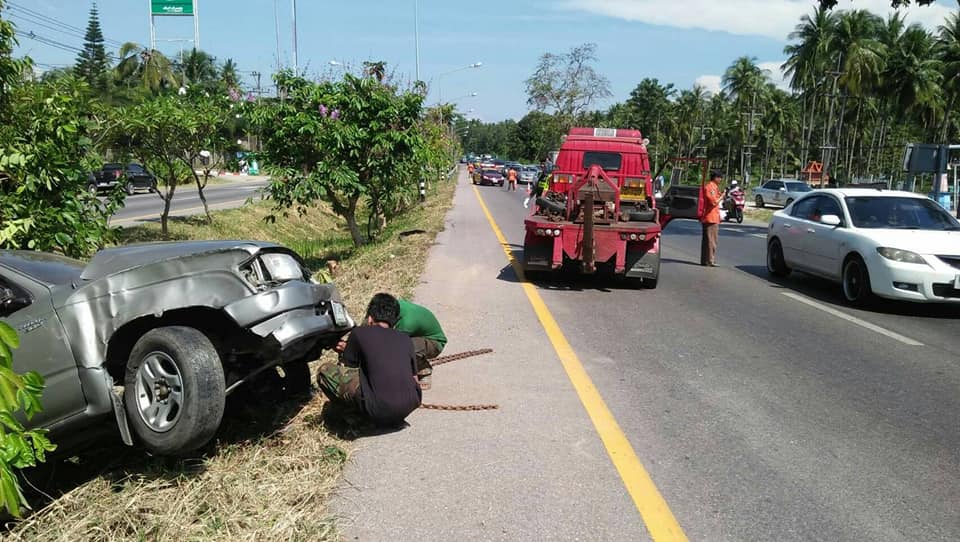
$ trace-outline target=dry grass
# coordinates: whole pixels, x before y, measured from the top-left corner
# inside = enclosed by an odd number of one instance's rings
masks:
[[[14,541],[140,540],[267,541],[311,541],[336,540],[339,533],[325,504],[349,455],[350,443],[337,437],[330,428],[335,428],[322,395],[277,404],[276,396],[258,391],[230,398],[227,416],[214,444],[200,457],[188,460],[151,458],[142,451],[111,442],[66,461],[59,460],[26,474],[31,482],[51,494],[44,507],[0,535]],[[406,214],[389,227],[379,242],[354,250],[342,221],[318,209],[301,218],[294,214],[271,225],[261,220],[270,210],[262,203],[216,214],[213,226],[193,220],[178,222],[171,228],[172,238],[249,238],[276,241],[299,250],[315,268],[332,258],[341,261],[335,279],[355,317],[363,314],[367,300],[379,290],[410,296],[425,265],[426,256],[449,208],[454,188],[452,183],[437,187],[426,204]],[[156,240],[160,236],[155,225],[128,229],[123,235],[125,242]],[[417,229],[425,233],[400,236],[403,232]]]
[[[744,208],[744,216],[750,219],[759,221],[769,223],[773,216],[774,210],[764,208],[764,210],[749,206]]]

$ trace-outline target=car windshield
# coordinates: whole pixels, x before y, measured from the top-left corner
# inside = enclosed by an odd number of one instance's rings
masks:
[[[853,224],[858,228],[885,229],[956,230],[960,230],[960,223],[934,201],[925,198],[897,197],[858,196],[845,198]]]
[[[785,184],[788,191],[793,192],[809,192],[813,190],[805,183],[801,182],[786,182]]]
[[[490,169],[486,169],[481,172],[485,175],[500,175],[500,173],[498,171]]]

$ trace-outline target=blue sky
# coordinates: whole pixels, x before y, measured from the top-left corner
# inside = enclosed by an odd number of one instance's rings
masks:
[[[598,43],[598,70],[610,79],[614,98],[598,105],[598,109],[623,100],[642,78],[651,76],[685,89],[699,83],[714,90],[724,69],[740,56],[754,56],[778,80],[786,37],[801,15],[813,11],[813,0],[511,0],[419,0],[421,78],[431,83],[430,101],[436,101],[440,90],[445,101],[453,100],[472,117],[488,121],[522,117],[528,110],[523,84],[544,52],[562,53],[585,41]],[[414,0],[297,0],[298,65],[312,76],[335,74],[342,68],[329,65],[333,59],[355,70],[365,60],[384,60],[400,80],[415,79]],[[262,84],[267,87],[277,64],[274,7],[280,27],[280,61],[286,66],[292,65],[291,0],[199,0],[200,47],[220,59],[233,58],[246,73],[246,85],[254,85],[250,71],[262,72]],[[32,57],[42,68],[73,63],[83,36],[62,25],[85,28],[91,2],[87,0],[7,0],[9,9],[3,15],[18,25],[18,30],[58,42],[59,47],[21,36],[18,52]],[[98,1],[105,38],[113,43],[131,41],[149,44],[148,0],[102,0]],[[186,17],[157,17],[157,39],[193,38],[193,23]],[[957,4],[942,0],[934,7],[909,9],[908,20],[934,29]],[[840,0],[838,8],[857,7],[883,14],[889,12],[889,0]],[[157,48],[175,56],[190,43],[160,42]],[[480,61],[484,66],[447,74],[438,80],[438,75]]]

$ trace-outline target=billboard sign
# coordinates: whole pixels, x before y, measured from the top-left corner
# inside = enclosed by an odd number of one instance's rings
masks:
[[[190,16],[194,15],[194,0],[151,0],[151,15],[156,16]]]

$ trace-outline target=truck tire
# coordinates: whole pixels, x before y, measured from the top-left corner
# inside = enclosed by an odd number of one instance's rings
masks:
[[[221,422],[225,404],[225,381],[221,358],[210,340],[197,329],[180,326],[168,326],[154,329],[144,334],[137,342],[132,350],[126,367],[124,401],[129,423],[147,450],[158,455],[183,455],[202,447],[213,437]]]
[[[629,212],[628,216],[630,221],[643,222],[652,222],[655,220],[656,214],[654,210],[647,210],[643,211],[633,211]]]
[[[133,183],[132,182],[128,182],[125,186],[125,193],[128,195],[134,195],[135,193],[135,187]]]
[[[537,206],[544,209],[557,213],[562,213],[566,211],[566,207],[564,205],[554,201],[539,197],[536,201]]]
[[[87,185],[87,189],[90,194],[94,196],[98,196],[98,186],[97,184],[92,182]]]

